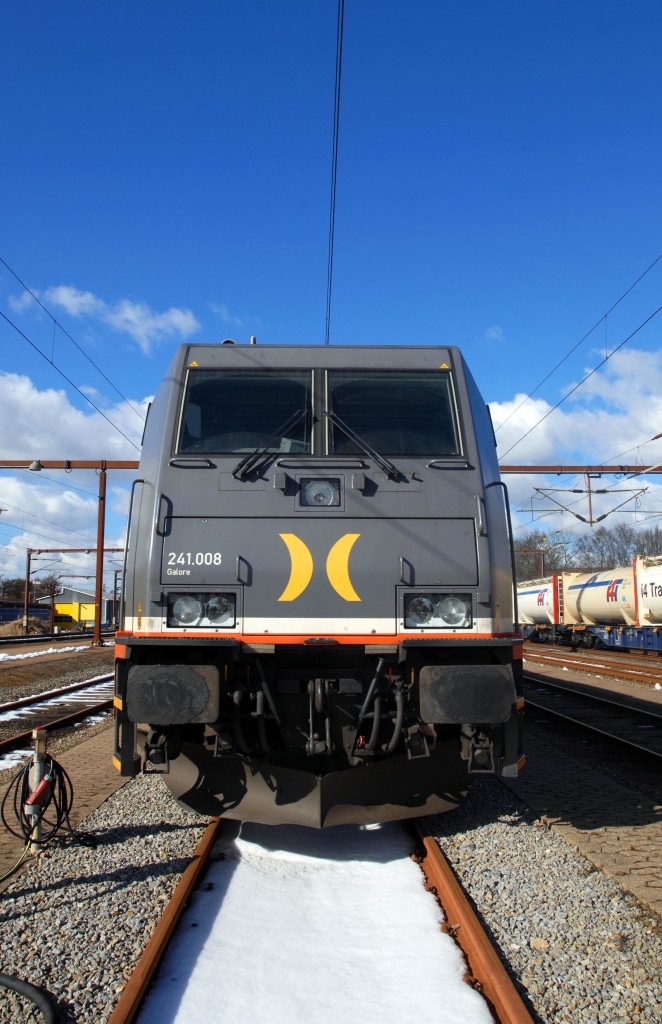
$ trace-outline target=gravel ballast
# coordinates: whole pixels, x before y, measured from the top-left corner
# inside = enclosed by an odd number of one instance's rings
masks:
[[[195,848],[209,820],[180,808],[169,796],[161,779],[143,776],[129,782],[79,825],[80,832],[96,841],[96,847],[85,846],[73,838],[48,847],[38,864],[29,866],[0,897],[0,971],[46,988],[57,1000],[61,1022],[105,1024]],[[30,1005],[0,989],[0,1021],[19,1022],[42,1019],[37,1013],[31,1018],[24,1008]]]
[[[600,871],[492,777],[475,782],[464,804],[454,812],[428,819],[428,823],[494,939],[522,993],[527,996],[534,1020],[548,1024],[614,1024],[619,1021],[660,1024],[662,1017],[662,928],[652,912]]]
[[[428,821],[491,932],[540,1023],[602,1024],[621,1021],[660,1024],[662,943],[654,918],[532,814],[498,780],[479,779],[461,809]],[[18,876],[0,899],[0,971],[44,987],[57,999],[62,1022],[105,1023],[208,822],[174,804],[160,778],[142,776],[126,784],[78,827],[99,843],[92,849],[72,839],[50,849],[39,863]],[[38,1021],[15,996],[0,990],[0,1020],[10,1022]]]

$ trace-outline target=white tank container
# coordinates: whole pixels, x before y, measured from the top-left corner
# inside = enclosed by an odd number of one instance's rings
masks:
[[[634,575],[632,567],[626,567],[595,573],[563,573],[563,621],[567,624],[592,624],[608,626],[636,625],[636,599],[634,583]]]
[[[554,586],[556,577],[549,577],[544,579],[534,580],[520,584],[517,589],[518,615],[521,624],[551,624],[555,622]]]
[[[662,624],[662,556],[646,557],[637,556],[635,565],[638,607],[638,625],[649,625]]]

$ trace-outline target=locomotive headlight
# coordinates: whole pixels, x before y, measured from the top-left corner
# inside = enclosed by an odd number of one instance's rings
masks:
[[[340,503],[340,478],[301,478],[300,483],[300,506],[305,507],[338,507]]]
[[[185,594],[178,597],[174,600],[171,610],[171,614],[176,624],[189,626],[197,623],[201,617],[203,612],[203,603],[194,595]]]
[[[172,627],[180,627],[200,629],[207,628],[232,627],[236,626],[236,611],[237,597],[235,593],[169,593],[167,600],[167,626]]]
[[[437,615],[446,623],[451,626],[458,627],[466,626],[470,618],[471,603],[464,597],[459,597],[454,595],[445,597],[440,601],[437,607]]]
[[[434,606],[432,602],[428,597],[418,596],[410,599],[406,604],[406,609],[405,624],[409,626],[420,626],[429,623],[434,613]]]
[[[217,595],[209,600],[206,607],[206,616],[209,621],[215,625],[221,625],[234,624],[235,612],[233,595]]]
[[[404,627],[412,629],[456,629],[472,627],[472,598],[470,593],[442,593],[438,592],[424,593],[404,594]]]

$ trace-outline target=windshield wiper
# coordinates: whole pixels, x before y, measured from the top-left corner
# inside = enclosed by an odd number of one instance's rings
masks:
[[[298,425],[307,415],[307,409],[298,409],[287,420],[268,437],[266,441],[244,457],[235,467],[232,472],[233,477],[244,480],[251,471],[272,446],[274,442],[278,441],[279,445],[284,435]]]
[[[403,478],[402,474],[392,461],[381,455],[372,448],[342,420],[338,414],[333,411],[327,411],[325,414],[333,425],[336,427],[358,446],[363,452],[369,456],[390,479],[399,480]]]

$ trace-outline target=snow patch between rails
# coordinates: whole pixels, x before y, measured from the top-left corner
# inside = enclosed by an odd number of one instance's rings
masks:
[[[434,897],[424,890],[421,870],[410,858],[413,840],[401,824],[372,827],[341,826],[321,831],[292,826],[243,825],[236,838],[218,842],[212,856],[216,857],[184,917],[138,1020],[138,1024],[207,1024],[211,1020],[231,1020],[239,1024],[307,1024],[311,1020],[336,1024],[358,1020],[395,1024],[414,1019],[421,1024],[491,1024],[492,1018],[482,997],[463,981],[464,961],[452,938],[440,931],[440,912]]]

